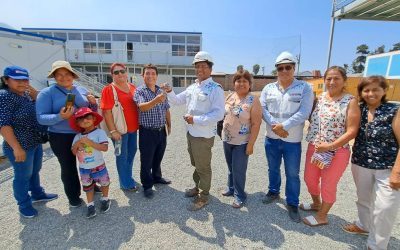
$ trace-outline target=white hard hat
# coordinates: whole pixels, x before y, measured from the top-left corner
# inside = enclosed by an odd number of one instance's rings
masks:
[[[199,51],[195,56],[193,61],[192,63],[193,65],[198,62],[211,62],[209,63],[213,64],[213,60],[209,53],[205,51]]]
[[[296,64],[296,61],[294,56],[290,53],[286,51],[283,51],[276,59],[275,66],[279,65],[280,64]]]

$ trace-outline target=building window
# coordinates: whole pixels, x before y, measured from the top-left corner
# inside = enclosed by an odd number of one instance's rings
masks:
[[[54,32],[54,37],[64,39],[66,40],[67,38],[67,34],[63,32]]]
[[[156,39],[155,41],[155,35],[142,35],[142,42],[144,42],[155,43]]]
[[[90,41],[96,41],[96,33],[85,33],[81,34],[83,35],[83,40]]]
[[[99,42],[98,45],[98,49],[100,54],[111,54],[111,43],[103,42]]]
[[[198,45],[187,45],[187,56],[194,56],[196,53],[200,51],[200,46]]]
[[[185,36],[172,36],[172,43],[185,43]]]
[[[185,56],[185,45],[172,45],[172,56]]]
[[[97,53],[97,49],[96,42],[84,42],[84,53]]]
[[[172,69],[172,75],[183,75],[184,77],[185,73],[185,69]]]
[[[182,76],[182,77],[173,76],[172,79],[173,87],[185,87],[185,77]]]
[[[186,85],[188,86],[193,83],[194,83],[197,78],[198,77],[186,77]]]
[[[158,74],[168,75],[168,69],[164,68],[158,68]]]
[[[195,76],[196,74],[194,69],[186,69],[186,75],[190,75]]]
[[[98,40],[99,41],[111,41],[111,34],[107,33],[99,33],[97,34]]]
[[[200,36],[187,36],[187,43],[190,44],[200,44]]]
[[[81,33],[68,33],[68,39],[71,40],[82,40],[82,36]]]
[[[126,35],[124,34],[112,34],[112,37],[113,41],[126,41]]]
[[[157,43],[170,43],[171,39],[170,40],[170,35],[157,35]]]
[[[127,40],[131,42],[141,42],[141,35],[139,34],[127,34]]]
[[[97,73],[99,71],[98,66],[85,66],[85,70],[86,72]]]

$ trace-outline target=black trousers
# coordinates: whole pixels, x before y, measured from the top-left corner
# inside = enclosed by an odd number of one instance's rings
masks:
[[[153,187],[154,182],[162,178],[161,167],[161,163],[165,152],[167,141],[167,137],[165,127],[159,130],[146,128],[141,126],[139,130],[139,147],[140,153],[141,167],[140,176],[142,185],[145,190]]]
[[[81,189],[77,167],[76,160],[76,156],[72,154],[71,148],[72,144],[75,134],[51,133],[49,140],[51,148],[56,156],[60,164],[61,168],[61,179],[63,183],[65,193],[69,201],[73,203],[79,201],[81,193]]]

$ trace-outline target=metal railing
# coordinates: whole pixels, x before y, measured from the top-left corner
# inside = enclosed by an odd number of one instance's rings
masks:
[[[86,88],[93,94],[96,96],[101,96],[101,92],[103,88],[105,85],[101,83],[96,79],[88,76],[82,72],[76,69],[73,69],[74,73],[76,73],[79,77],[79,79],[77,81],[79,84]]]
[[[340,10],[342,8],[352,3],[353,2],[357,1],[355,0],[336,0],[334,1],[335,3],[334,11]]]

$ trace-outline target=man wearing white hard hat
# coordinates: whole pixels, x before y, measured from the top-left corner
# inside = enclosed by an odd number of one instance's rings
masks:
[[[300,189],[300,180],[299,175],[301,155],[301,143],[303,136],[304,123],[311,113],[314,96],[311,85],[303,81],[300,81],[294,78],[295,67],[296,63],[294,56],[290,53],[285,51],[278,56],[275,63],[278,77],[276,82],[266,85],[263,89],[260,98],[261,104],[263,108],[263,118],[266,123],[266,129],[265,150],[268,163],[268,171],[269,183],[268,192],[262,202],[268,204],[280,198],[281,175],[280,170],[281,161],[283,157],[286,177],[286,186],[285,191],[287,207],[290,218],[294,221],[299,223],[301,220],[298,210]]]
[[[174,105],[186,105],[186,115],[183,117],[186,123],[187,131],[188,152],[189,152],[191,163],[195,168],[193,176],[195,187],[185,190],[185,197],[195,197],[194,202],[187,208],[191,211],[199,210],[209,203],[209,192],[211,184],[211,150],[214,144],[214,139],[216,132],[216,123],[224,118],[224,93],[222,87],[211,78],[213,59],[206,51],[200,51],[195,56],[193,62],[197,78],[195,82],[189,86],[186,90],[181,93],[176,95],[170,86],[163,87],[167,93],[169,102]]]

